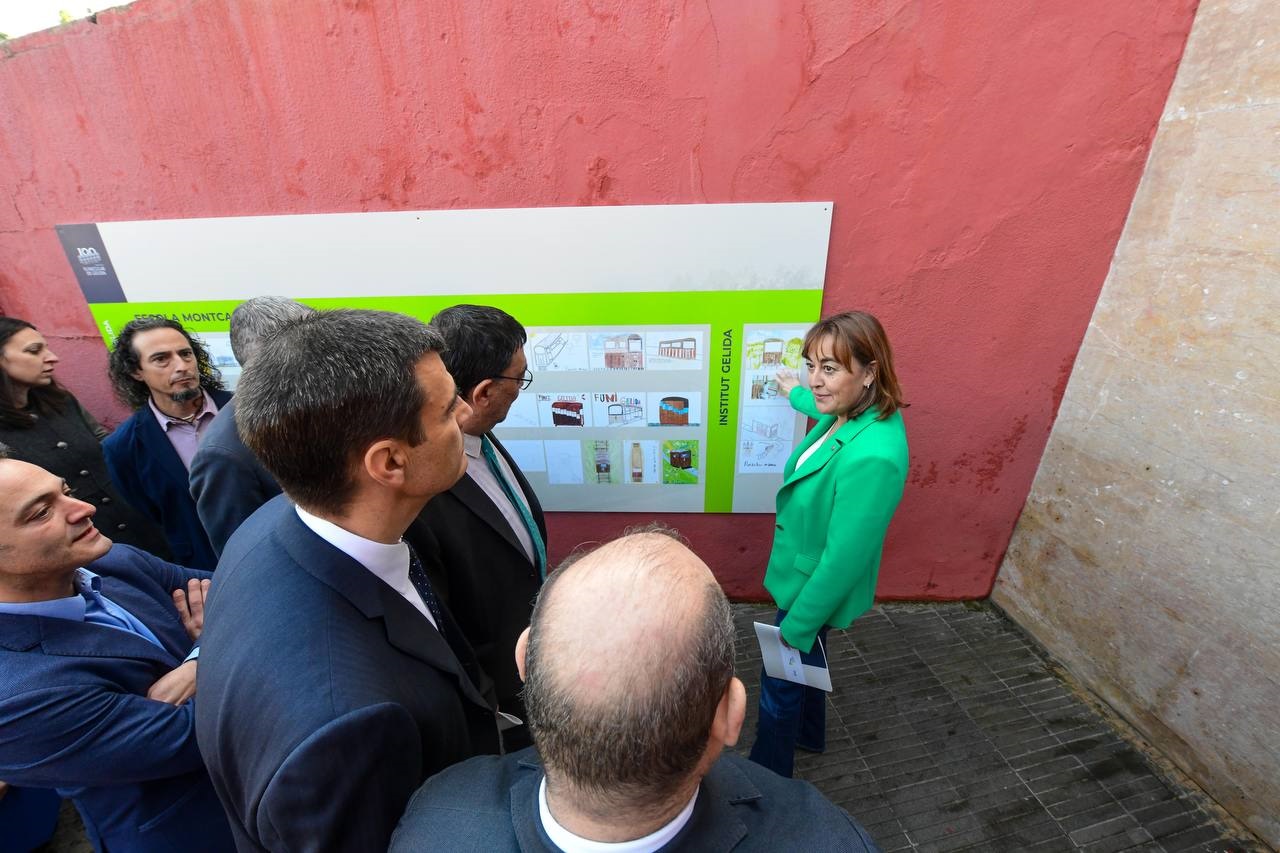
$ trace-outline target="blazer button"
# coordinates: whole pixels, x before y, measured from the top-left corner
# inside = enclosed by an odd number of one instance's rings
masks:
[[[55,446],[56,448],[60,449],[64,449],[68,447],[68,443],[64,441],[58,441]]]
[[[124,530],[128,527],[126,523],[120,523],[116,526],[118,530]]]
[[[101,501],[103,505],[111,503],[111,498],[108,496],[104,496]]]
[[[84,469],[79,472],[80,476],[89,476],[90,472],[86,469]]]

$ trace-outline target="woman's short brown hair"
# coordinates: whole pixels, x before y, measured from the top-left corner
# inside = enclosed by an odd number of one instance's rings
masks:
[[[849,415],[851,419],[859,416],[869,408],[874,407],[878,410],[877,420],[883,420],[901,408],[906,407],[894,366],[891,346],[880,322],[868,312],[849,311],[820,320],[806,333],[803,343],[802,351],[806,359],[822,339],[830,337],[833,356],[847,369],[852,370],[855,364],[865,369],[874,363],[872,384],[859,400]]]

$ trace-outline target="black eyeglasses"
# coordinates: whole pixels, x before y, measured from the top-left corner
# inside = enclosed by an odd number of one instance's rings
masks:
[[[502,375],[496,375],[487,378],[495,380],[498,379],[504,379],[518,383],[521,390],[527,389],[531,384],[533,380],[533,375],[531,371],[526,369],[521,377],[514,377]]]

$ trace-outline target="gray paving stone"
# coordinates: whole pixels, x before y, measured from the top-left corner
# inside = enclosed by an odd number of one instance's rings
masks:
[[[1222,833],[1218,828],[1211,826],[1203,826],[1173,835],[1158,840],[1162,848],[1169,853],[1179,853],[1199,847],[1212,840],[1218,838]]]
[[[868,753],[865,749],[861,754],[869,767],[875,772],[889,774],[919,766],[922,761],[928,764],[934,764],[935,751],[917,741],[915,743],[901,744],[894,749]],[[899,765],[908,765],[900,768]]]
[[[898,815],[907,815],[927,810],[938,810],[944,804],[954,801],[956,794],[954,787],[946,780],[939,778],[901,787],[884,793],[885,797]]]
[[[899,850],[913,850],[914,846],[908,837],[905,832],[900,831],[886,835],[872,835],[873,839],[884,853],[892,853]]]
[[[1078,771],[1083,771],[1084,769],[1077,759],[1071,756],[1065,756],[1057,758],[1052,758],[1021,769],[1015,768],[1020,776],[1030,783],[1042,778],[1074,775]]]
[[[1096,781],[1090,778],[1078,778],[1059,787],[1051,787],[1039,786],[1035,791],[1036,796],[1048,809],[1088,796],[1099,793],[1107,793],[1106,788]],[[1100,802],[1114,801],[1114,797],[1110,796]],[[1123,808],[1116,808],[1116,814],[1124,813]]]
[[[983,825],[979,818],[972,814],[947,814],[936,811],[918,813],[903,818],[900,822],[902,826],[916,843],[935,841],[951,836],[974,830],[982,829]]]
[[[959,799],[940,806],[939,811],[946,814],[975,812],[986,813],[989,819],[995,819],[991,816],[993,811],[1006,808],[1025,799],[1036,802],[1034,796],[1028,795],[1024,788],[1005,788],[978,793],[972,793],[958,789]]]
[[[1018,797],[1030,793],[1023,781],[1011,770],[988,773],[978,778],[971,778],[956,782],[956,789],[963,794],[975,796],[991,792],[1016,790]]]
[[[1131,850],[1135,847],[1151,842],[1151,837],[1144,828],[1136,827],[1082,846],[1081,850],[1090,853],[1114,853]]]
[[[991,837],[984,828],[956,833],[936,840],[916,843],[915,849],[924,853],[947,853],[971,847],[983,847],[991,842]]]
[[[1196,818],[1198,810],[1184,798],[1174,798],[1128,812],[1141,824],[1154,824],[1178,815],[1189,815]]]
[[[1167,845],[1165,839],[1173,837],[1190,830],[1203,827],[1207,822],[1205,816],[1194,811],[1184,811],[1177,814],[1148,822],[1146,827],[1154,839],[1160,842],[1163,846]]]
[[[1089,792],[1077,797],[1046,805],[1046,809],[1050,815],[1058,819],[1064,818],[1105,805],[1118,805],[1110,793],[1103,789]]]
[[[1114,784],[1102,783],[1127,809],[1142,807],[1140,806],[1173,798],[1175,794],[1159,779],[1154,776],[1128,780]]]
[[[1027,786],[1047,804],[1059,802],[1065,799],[1077,797],[1094,791],[1106,789],[1098,781],[1091,776],[1085,768],[1079,766],[1046,776],[1027,780]]]
[[[1200,806],[1202,794],[1183,790],[1159,775],[1152,765],[1060,680],[1044,655],[1011,624],[983,605],[879,605],[845,631],[833,631],[829,645],[835,689],[828,703],[828,750],[824,755],[797,753],[797,775],[810,781],[863,824],[886,853],[897,851],[1085,851],[1100,853],[1134,850],[1165,851],[1262,851],[1252,840],[1229,837]],[[749,691],[748,733],[753,731],[760,665],[751,622],[771,620],[772,609],[737,607],[734,615],[740,641],[735,664]],[[746,737],[738,750],[744,755],[751,745]]]
[[[1138,825],[1131,815],[1119,815],[1070,832],[1069,837],[1073,843],[1082,847],[1091,843],[1119,834],[1139,829]],[[1141,840],[1149,840],[1149,837]]]
[[[1009,824],[1001,827],[1001,832],[1007,826],[1009,831],[991,840],[980,849],[994,853],[1021,853],[1042,843],[1068,843],[1055,822],[1043,821],[1016,826]],[[1072,849],[1069,845],[1066,849]]]

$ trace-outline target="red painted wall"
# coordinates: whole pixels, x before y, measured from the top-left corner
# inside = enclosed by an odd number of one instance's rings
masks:
[[[1197,0],[1083,0],[1030,3],[881,0],[713,0],[709,2],[393,0],[287,3],[240,0],[141,0],[119,11],[0,45],[0,308],[38,323],[62,353],[64,381],[109,422],[122,413],[108,398],[104,352],[52,229],[59,222],[426,208],[813,200],[835,200],[825,309],[872,309],[889,330],[912,407],[906,413],[913,458],[908,490],[891,530],[879,590],[885,598],[981,597],[987,594],[1026,494],[1128,210],[1193,17]],[[773,524],[766,516],[672,516],[735,594],[757,595]],[[637,517],[566,514],[552,519],[553,552],[613,534]]]

